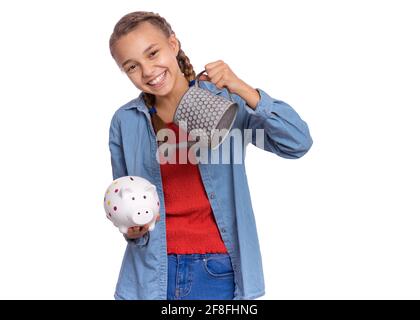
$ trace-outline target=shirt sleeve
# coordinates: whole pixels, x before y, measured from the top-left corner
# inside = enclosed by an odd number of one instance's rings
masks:
[[[258,147],[284,158],[293,159],[299,158],[306,154],[311,147],[313,143],[308,126],[291,106],[284,102],[273,98],[260,88],[256,88],[260,96],[260,100],[256,106],[255,110],[246,104],[246,101],[239,96],[235,94],[236,99],[239,103],[241,108],[245,108],[244,125],[244,129],[252,129],[252,141],[248,141]],[[256,129],[263,129],[261,136],[264,138],[261,144],[261,139],[257,139],[258,135]]]
[[[121,128],[119,120],[116,112],[111,121],[109,132],[109,146],[111,157],[111,161],[113,180],[123,176],[127,176],[128,175],[126,167],[121,136]],[[128,239],[126,235],[123,233],[124,238],[127,242],[132,243],[139,246],[143,246],[147,244],[149,237],[148,232],[140,238],[136,239]]]
[[[127,176],[127,171],[124,157],[122,141],[121,136],[121,132],[120,123],[116,112],[111,121],[109,132],[109,148],[111,156],[111,161],[113,180],[123,176]]]

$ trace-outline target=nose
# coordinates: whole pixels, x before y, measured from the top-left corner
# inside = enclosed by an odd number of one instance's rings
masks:
[[[156,73],[157,72],[153,70],[156,69],[151,65],[146,63],[146,64],[143,65],[143,70],[142,68],[143,74],[142,73],[143,81],[145,82],[150,81],[152,76],[153,77]]]

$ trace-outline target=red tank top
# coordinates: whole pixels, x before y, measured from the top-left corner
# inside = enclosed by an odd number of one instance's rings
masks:
[[[187,158],[187,163],[183,164],[179,163],[165,163],[160,165],[164,194],[166,214],[167,254],[217,253],[228,253],[218,229],[200,174],[198,165],[191,163]],[[166,125],[167,128],[174,130],[177,141],[167,141],[170,143],[179,142],[180,135],[180,128],[172,122]],[[172,153],[172,158],[179,159],[179,148]]]

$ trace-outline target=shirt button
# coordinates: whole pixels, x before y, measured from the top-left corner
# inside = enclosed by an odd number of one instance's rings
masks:
[[[215,198],[215,196],[214,192],[211,192],[210,194],[210,198],[213,199]]]
[[[226,231],[225,227],[224,229],[223,227],[221,230],[222,233],[225,233]]]

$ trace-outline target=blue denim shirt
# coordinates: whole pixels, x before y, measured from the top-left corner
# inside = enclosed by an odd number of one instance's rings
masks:
[[[142,176],[156,186],[161,205],[160,212],[161,217],[154,230],[135,240],[128,240],[114,296],[118,299],[154,299],[165,300],[167,296],[167,253],[164,197],[159,163],[155,157],[158,146],[148,110],[141,94],[115,111],[110,124],[109,139],[113,179],[128,175]],[[230,256],[234,270],[235,286],[234,300],[253,299],[265,295],[265,289],[262,262],[255,220],[251,202],[244,162],[238,164],[215,163],[210,159],[217,150],[208,149],[208,160],[198,164],[200,174],[220,233]],[[291,106],[284,102],[273,98],[261,89],[257,88],[260,98],[255,110],[249,107],[239,95],[231,94],[231,98],[240,106],[232,128],[245,129],[264,129],[264,149],[284,158],[295,159],[303,156],[311,148],[312,140],[308,127]],[[199,86],[225,98],[230,98],[227,89],[218,89],[213,83],[206,81],[199,81]],[[235,140],[231,140],[229,153],[236,153]],[[260,147],[254,136],[246,141]],[[223,144],[227,143],[228,137],[219,148],[223,148]],[[244,161],[245,149],[241,156]],[[222,157],[221,152],[215,157]]]

